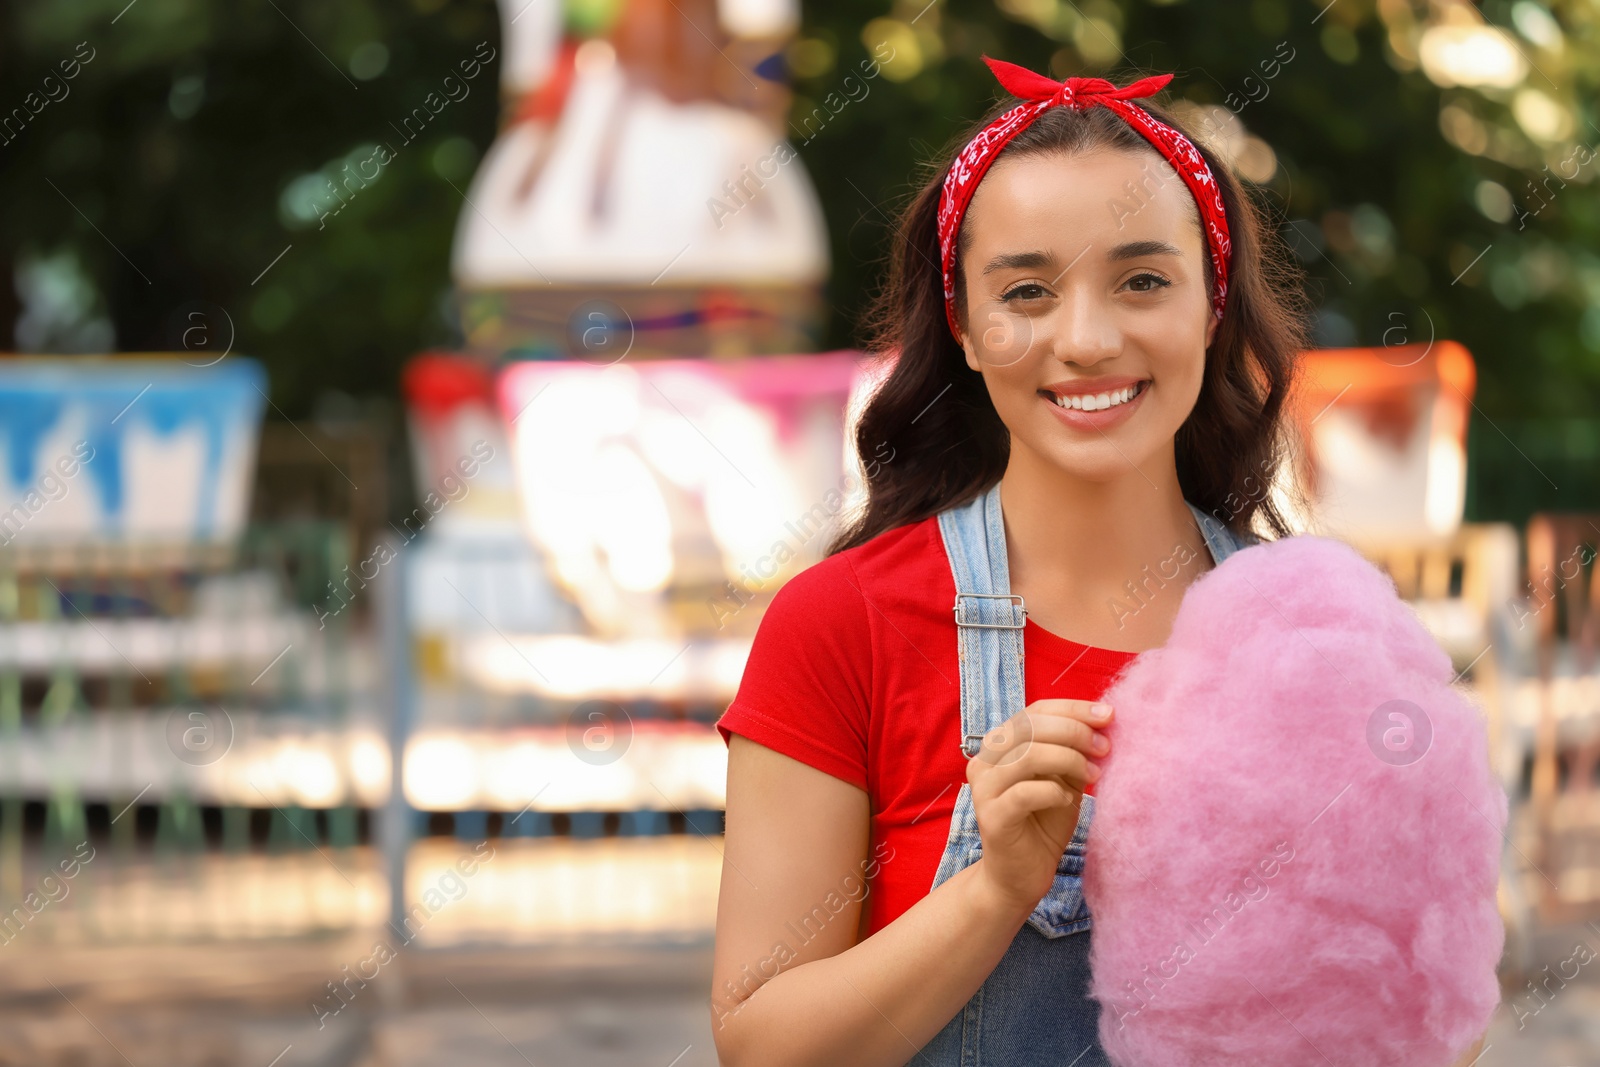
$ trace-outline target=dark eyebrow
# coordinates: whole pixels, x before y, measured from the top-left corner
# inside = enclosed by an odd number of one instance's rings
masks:
[[[984,275],[999,270],[1017,268],[1031,268],[1052,267],[1056,265],[1057,261],[1053,253],[1045,251],[1030,251],[1028,252],[1003,253],[993,258],[983,269]]]
[[[1155,240],[1146,240],[1119,244],[1110,250],[1108,257],[1112,262],[1161,255],[1182,256],[1181,250],[1166,242]]]

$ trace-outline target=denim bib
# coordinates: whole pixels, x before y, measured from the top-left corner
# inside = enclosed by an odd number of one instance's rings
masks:
[[[1082,897],[1082,872],[1095,798],[1084,796],[1074,834],[1060,860],[1052,886],[1027,919],[1006,954],[977,993],[915,1060],[916,1064],[963,1065],[1060,1062],[1085,1067],[1106,1063],[1097,1038],[1098,1006],[1088,995],[1088,937],[1066,937],[1091,931],[1091,917]],[[954,609],[959,654],[962,755],[975,756],[986,734],[1025,707],[1023,637],[1026,614],[1021,596],[1011,594],[998,482],[971,502],[939,513],[939,526],[957,588]],[[980,857],[981,841],[969,785],[960,785],[946,845],[932,885],[936,887]],[[1190,507],[1216,565],[1248,543],[1191,503]]]

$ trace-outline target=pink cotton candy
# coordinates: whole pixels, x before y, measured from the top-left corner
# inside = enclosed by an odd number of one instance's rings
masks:
[[[1083,883],[1093,922],[1091,992],[1101,1004],[1101,1044],[1118,1067],[1174,1067],[1333,1064],[1342,1067],[1447,1067],[1485,1031],[1499,998],[1496,970],[1505,937],[1495,898],[1507,800],[1489,769],[1484,719],[1452,682],[1452,665],[1384,574],[1342,542],[1302,535],[1241,550],[1189,587],[1166,646],[1140,655],[1104,696],[1115,708],[1111,754],[1098,786]]]

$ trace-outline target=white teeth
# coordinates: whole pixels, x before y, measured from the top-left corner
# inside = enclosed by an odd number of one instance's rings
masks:
[[[1092,411],[1101,410],[1128,402],[1136,396],[1142,388],[1141,384],[1115,391],[1096,394],[1075,394],[1057,397],[1056,402],[1059,406],[1075,410]]]

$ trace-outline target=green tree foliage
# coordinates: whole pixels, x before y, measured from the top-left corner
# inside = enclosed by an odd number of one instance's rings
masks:
[[[0,33],[0,108],[24,107],[28,93],[61,95],[0,140],[0,181],[5,188],[0,237],[10,267],[67,253],[93,281],[122,350],[167,350],[204,341],[202,330],[267,363],[276,404],[291,414],[305,414],[321,391],[394,394],[402,361],[423,347],[449,342],[449,245],[471,174],[495,130],[499,107],[499,59],[486,63],[457,100],[446,100],[440,84],[484,42],[498,55],[501,27],[491,0],[312,3],[296,0],[108,0],[72,5],[7,5]],[[60,61],[93,54],[69,81]],[[431,120],[401,124],[419,106]]]

